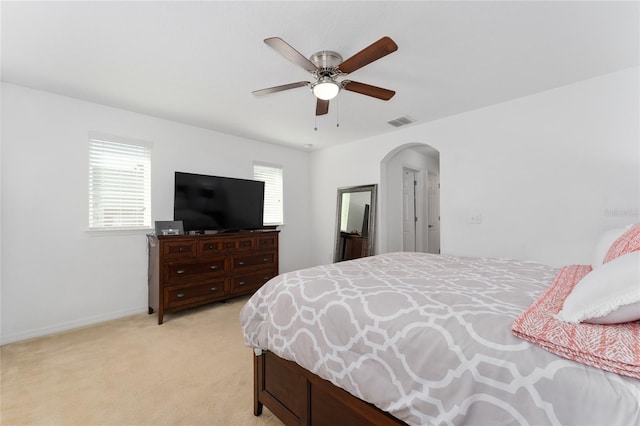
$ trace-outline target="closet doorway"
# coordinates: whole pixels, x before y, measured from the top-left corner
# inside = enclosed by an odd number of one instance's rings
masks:
[[[381,162],[380,209],[379,213],[380,227],[379,241],[380,245],[379,253],[402,251],[411,251],[440,254],[440,187],[439,183],[440,167],[439,152],[429,145],[414,143],[401,146],[388,153]]]

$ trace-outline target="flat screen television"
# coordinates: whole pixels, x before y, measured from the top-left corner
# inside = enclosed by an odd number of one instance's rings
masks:
[[[264,194],[264,182],[251,180],[195,174],[182,172],[175,172],[174,213],[174,220],[183,222],[184,232],[195,231],[224,231],[253,230],[263,228]]]

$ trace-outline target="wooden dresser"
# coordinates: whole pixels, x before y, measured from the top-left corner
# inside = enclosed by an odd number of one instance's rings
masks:
[[[274,230],[196,235],[148,236],[149,268],[148,272],[149,314],[157,310],[158,324],[162,324],[165,313],[170,313],[254,292],[268,280],[278,275],[278,231]]]

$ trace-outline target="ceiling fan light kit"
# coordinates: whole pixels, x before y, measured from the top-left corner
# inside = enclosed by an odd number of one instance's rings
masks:
[[[303,81],[259,90],[251,92],[256,96],[260,96],[309,85],[317,99],[316,116],[328,114],[329,101],[337,96],[341,89],[383,100],[389,100],[395,95],[394,91],[348,80],[337,81],[338,78],[343,77],[397,50],[398,46],[390,37],[384,37],[344,61],[341,55],[333,51],[324,50],[315,53],[308,59],[279,37],[272,37],[264,40],[265,44],[269,45],[286,59],[309,72],[314,76],[314,82],[308,82]]]
[[[322,77],[316,83],[312,84],[311,88],[314,95],[318,98],[324,100],[330,100],[336,97],[340,90],[340,86],[333,80],[329,77]]]

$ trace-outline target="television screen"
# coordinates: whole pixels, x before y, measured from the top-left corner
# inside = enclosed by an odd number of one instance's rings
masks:
[[[175,171],[174,220],[183,222],[184,232],[195,231],[206,231],[213,230],[222,231],[259,229],[263,227],[264,193],[264,182],[260,181],[194,174]]]

